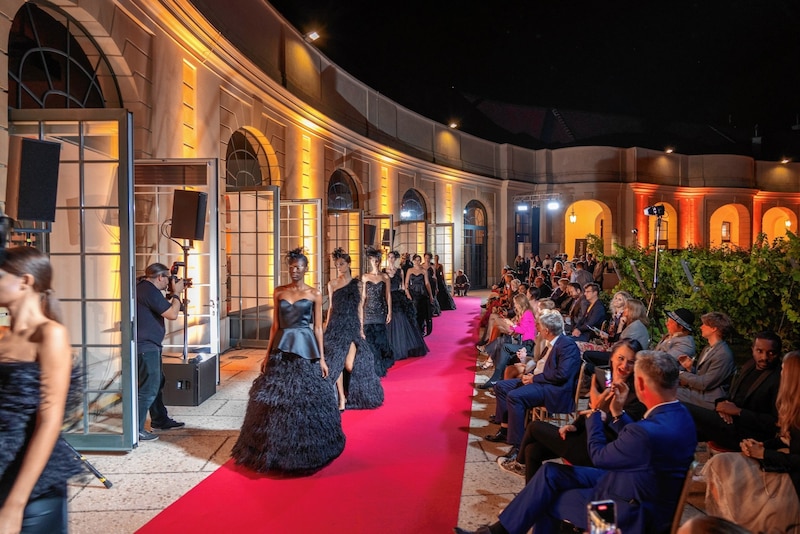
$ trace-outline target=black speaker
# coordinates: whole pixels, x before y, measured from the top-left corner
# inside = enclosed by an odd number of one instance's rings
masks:
[[[208,197],[207,193],[185,190],[175,190],[173,198],[172,217],[172,223],[170,236],[174,238],[202,241],[204,237],[205,223]]]
[[[382,239],[381,245],[384,247],[391,248],[394,240],[395,230],[391,229],[384,229]]]
[[[364,243],[367,247],[375,244],[375,240],[377,229],[377,225],[368,224],[364,224]]]
[[[6,198],[6,214],[16,220],[54,222],[59,168],[60,143],[44,141],[17,136],[9,136],[9,153]]]

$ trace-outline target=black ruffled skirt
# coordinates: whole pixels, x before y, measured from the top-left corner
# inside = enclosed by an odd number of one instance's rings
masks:
[[[379,324],[367,324],[363,325],[365,337],[371,348],[374,356],[375,371],[378,376],[382,377],[386,376],[388,370],[395,362],[392,347],[389,342],[388,335],[388,329],[385,323]]]
[[[344,449],[345,439],[341,424],[341,419],[332,382],[322,377],[319,360],[310,361],[290,353],[277,352],[270,355],[267,370],[254,381],[250,391],[250,397],[240,435],[232,451],[232,456],[237,463],[259,472],[276,471],[300,475],[312,473],[327,465],[340,455]]]
[[[408,357],[423,356],[429,352],[416,320],[416,309],[413,302],[407,298],[403,291],[392,291],[392,319],[388,325],[388,334],[389,342],[392,348],[395,360],[400,360]]]

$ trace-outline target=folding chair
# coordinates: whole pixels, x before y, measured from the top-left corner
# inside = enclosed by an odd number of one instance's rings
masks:
[[[698,461],[693,461],[690,466],[687,472],[677,504],[674,514],[670,534],[675,534],[680,526],[684,508],[687,501],[690,487],[693,481],[693,475],[698,465]]]
[[[579,372],[575,385],[575,389],[573,395],[574,402],[572,411],[564,413],[549,413],[546,407],[536,407],[531,410],[531,420],[536,420],[545,421],[558,426],[564,425],[570,423],[576,416],[579,410],[580,396],[580,387],[585,371],[585,363],[582,363]]]

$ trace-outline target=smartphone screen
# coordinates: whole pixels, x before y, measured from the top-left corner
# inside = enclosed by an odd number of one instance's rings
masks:
[[[607,389],[607,388],[611,387],[612,381],[612,373],[610,369],[597,367],[596,366],[595,371],[598,387]]]
[[[616,534],[616,514],[614,501],[610,500],[592,501],[587,506],[589,534]]]

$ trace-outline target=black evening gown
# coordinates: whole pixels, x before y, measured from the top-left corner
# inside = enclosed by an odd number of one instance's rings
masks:
[[[279,326],[266,369],[253,383],[241,432],[231,454],[237,463],[259,472],[276,471],[299,475],[313,473],[330,463],[343,452],[345,440],[333,384],[322,376],[318,347],[313,330],[313,300],[301,299],[294,303],[283,300],[279,302]]]
[[[369,409],[381,406],[384,400],[384,392],[379,378],[376,374],[374,358],[370,345],[361,335],[361,327],[359,317],[359,308],[361,296],[361,281],[354,279],[331,294],[332,310],[324,335],[324,345],[326,361],[329,368],[329,379],[334,382],[344,370],[345,359],[353,343],[357,349],[352,372],[344,379],[347,401],[345,406],[349,409]]]
[[[442,311],[449,310],[456,310],[456,305],[454,300],[448,290],[444,278],[443,268],[441,265],[436,269],[437,283],[438,290],[436,294],[436,298]]]
[[[413,301],[409,300],[401,286],[402,271],[397,270],[394,276],[390,278],[390,285],[392,300],[392,319],[388,326],[389,341],[393,351],[395,360],[400,360],[412,356],[424,356],[429,350],[417,325],[416,310]]]
[[[6,500],[20,469],[36,424],[38,410],[42,399],[40,366],[38,362],[0,362],[0,506]],[[29,501],[45,496],[62,495],[66,498],[66,490],[67,480],[73,476],[85,472],[84,466],[64,441],[59,439],[56,443],[45,466],[30,495]],[[67,414],[80,404],[80,377],[74,369],[67,402]]]
[[[389,341],[386,320],[388,312],[388,307],[385,297],[386,288],[384,280],[377,283],[367,281],[365,287],[366,297],[364,303],[363,319],[365,336],[372,349],[375,359],[375,371],[378,376],[386,376],[388,370],[394,363],[393,351]]]
[[[432,328],[431,301],[425,286],[424,279],[424,274],[411,274],[409,277],[408,290],[413,300],[416,311],[416,320],[420,333],[431,334]]]

